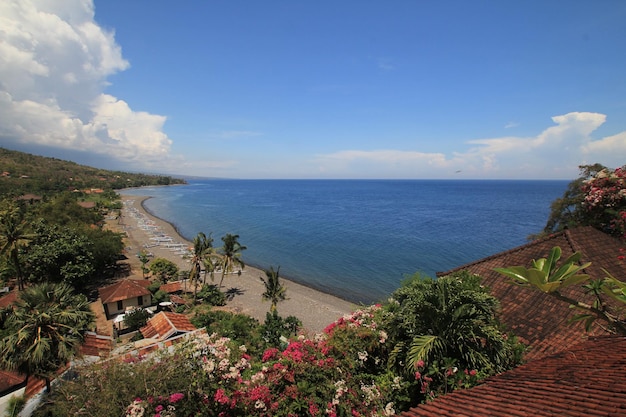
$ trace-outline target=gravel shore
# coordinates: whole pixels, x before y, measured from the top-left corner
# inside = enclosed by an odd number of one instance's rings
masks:
[[[125,195],[122,192],[123,209],[121,218],[110,223],[111,227],[127,233],[127,253],[133,274],[141,278],[141,265],[136,255],[143,249],[153,254],[154,258],[165,258],[177,264],[182,271],[190,270],[190,261],[179,252],[172,248],[173,244],[180,243],[180,249],[193,247],[192,243],[182,238],[171,224],[148,213],[143,207],[142,202],[150,197]],[[295,316],[301,320],[306,331],[312,333],[320,332],[329,324],[358,307],[354,304],[339,298],[282,278],[281,280],[287,289],[287,300],[279,303],[277,309],[281,316]],[[262,300],[261,295],[264,291],[264,285],[259,277],[265,277],[263,270],[246,266],[240,275],[232,274],[225,277],[223,286],[227,290],[231,290],[235,295],[225,308],[230,311],[249,315],[263,322],[271,304]],[[156,242],[152,239],[153,233],[139,226],[142,219],[147,219],[156,229],[172,240],[171,242]],[[245,263],[245,251],[242,258]],[[220,276],[216,276],[216,283]]]

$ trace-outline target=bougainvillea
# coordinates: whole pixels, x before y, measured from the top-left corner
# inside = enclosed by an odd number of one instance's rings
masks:
[[[621,238],[626,238],[626,169],[622,168],[616,168],[615,170],[603,169],[590,178],[583,182],[581,189],[584,194],[584,199],[581,205],[587,213],[590,222],[597,227],[606,232]]]

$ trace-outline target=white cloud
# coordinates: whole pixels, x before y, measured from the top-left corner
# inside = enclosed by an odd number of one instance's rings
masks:
[[[116,44],[113,33],[100,28],[94,20],[94,6],[92,0],[12,0],[0,2],[0,110],[0,137],[19,143],[99,153],[120,161],[135,162],[134,169],[147,168],[164,168],[167,164],[171,141],[163,131],[164,116],[135,111],[124,101],[103,93],[108,76],[128,68],[129,64],[122,56],[121,48]]]
[[[590,135],[606,121],[606,116],[598,113],[584,112],[574,112],[563,115],[556,116],[551,119],[557,125],[548,127],[535,136],[529,137],[517,137],[511,136],[496,138],[471,140],[467,142],[471,147],[464,151],[453,152],[448,156],[443,153],[424,153],[417,151],[379,150],[370,151],[356,150],[347,150],[319,156],[316,161],[320,171],[331,175],[341,175],[367,166],[367,172],[379,174],[392,173],[395,177],[418,178],[446,178],[460,169],[466,177],[481,178],[552,178],[556,176],[564,178],[574,178],[578,176],[578,165],[598,162],[610,167],[617,167],[624,164],[623,156],[626,155],[626,132],[596,140]]]

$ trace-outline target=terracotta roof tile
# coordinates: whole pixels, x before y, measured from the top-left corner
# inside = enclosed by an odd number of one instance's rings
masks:
[[[0,395],[4,394],[3,393],[12,391],[16,387],[24,384],[26,380],[26,376],[13,372],[8,371],[0,370]]]
[[[100,356],[103,354],[107,354],[111,352],[113,348],[113,339],[109,336],[99,335],[95,333],[91,332],[87,332],[84,337],[84,341],[80,349],[81,355],[96,356]]]
[[[5,308],[12,305],[17,301],[18,295],[18,291],[12,291],[8,293],[8,294],[1,297],[0,298],[0,308]]]
[[[581,227],[564,231],[513,249],[459,267],[447,272],[437,274],[440,276],[465,269],[482,277],[484,285],[490,288],[493,295],[499,299],[501,304],[500,320],[523,342],[531,347],[525,356],[528,361],[558,352],[582,341],[586,336],[582,325],[571,325],[567,322],[576,312],[565,303],[556,300],[536,290],[513,285],[509,279],[493,270],[498,267],[507,267],[520,265],[528,267],[533,259],[546,257],[554,246],[559,246],[562,250],[562,260],[577,251],[583,253],[582,262],[591,261],[592,265],[585,271],[593,277],[601,278],[605,276],[602,267],[617,277],[626,277],[626,266],[616,260],[624,243],[591,227]],[[563,294],[575,299],[591,301],[579,285],[562,290]],[[592,335],[606,334],[598,324],[592,328]]]
[[[486,380],[482,385],[466,390],[459,390],[400,414],[405,417],[438,416],[499,417],[520,416],[580,416],[593,417],[626,415],[626,336],[604,336],[588,340],[554,355],[530,362],[517,368]]]
[[[159,287],[159,290],[163,291],[169,294],[182,291],[183,289],[179,280],[175,282],[172,282],[164,284]]]
[[[146,288],[151,284],[150,280],[139,280],[127,279],[111,285],[98,289],[100,300],[101,298],[103,304],[115,302],[145,295],[150,295],[150,291]]]
[[[196,327],[189,321],[188,317],[182,314],[162,311],[149,320],[146,326],[140,329],[140,331],[145,338],[155,338],[159,340],[165,340],[172,336],[196,330]]]

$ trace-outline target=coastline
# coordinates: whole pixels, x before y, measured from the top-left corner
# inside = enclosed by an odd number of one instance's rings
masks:
[[[282,317],[294,316],[301,320],[305,331],[315,333],[320,332],[328,325],[357,308],[355,304],[334,296],[281,277],[281,281],[287,289],[286,295],[288,299],[279,303],[276,308]],[[130,211],[133,209],[153,222],[159,230],[176,242],[192,247],[192,243],[182,237],[171,223],[154,215],[144,208],[143,202],[151,196],[126,195],[120,192],[124,206],[119,224],[127,234],[127,251],[132,273],[141,275],[141,265],[136,255],[150,240],[151,235],[145,230],[139,228],[137,219],[133,218]],[[265,290],[261,277],[265,277],[264,271],[258,268],[246,265],[241,274],[231,274],[224,278],[224,288],[233,290],[234,296],[223,309],[233,312],[246,314],[262,322],[270,308],[270,303],[262,300],[261,295]],[[181,271],[188,271],[190,267],[189,261],[163,245],[158,245],[145,249],[153,253],[154,258],[161,257],[169,260],[178,265]]]

